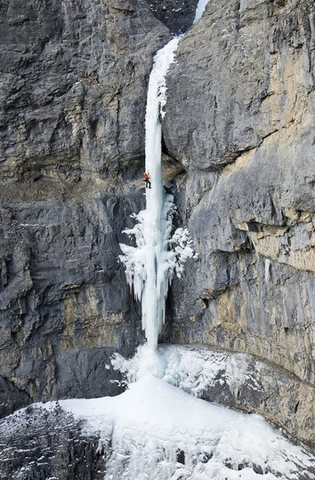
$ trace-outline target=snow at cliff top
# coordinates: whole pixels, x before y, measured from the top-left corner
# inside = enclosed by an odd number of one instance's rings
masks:
[[[206,8],[208,1],[209,0],[199,0],[196,11],[194,21],[193,23],[196,23],[202,16]]]
[[[315,460],[302,447],[294,446],[277,431],[273,429],[259,416],[239,413],[194,397],[148,373],[139,380],[129,386],[128,390],[119,396],[87,400],[66,400],[59,402],[62,408],[73,413],[75,417],[87,419],[86,430],[100,431],[105,447],[110,445],[105,480],[228,480],[241,479],[250,480],[261,479],[270,480],[278,478],[289,479],[310,479],[315,477],[303,476]]]

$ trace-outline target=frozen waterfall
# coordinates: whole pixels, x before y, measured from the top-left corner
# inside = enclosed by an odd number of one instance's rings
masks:
[[[146,163],[145,168],[150,175],[152,183],[152,189],[146,189],[146,209],[133,217],[138,221],[134,228],[124,231],[130,236],[135,237],[136,247],[120,244],[124,255],[120,256],[121,261],[125,264],[127,281],[132,288],[135,296],[142,304],[142,324],[149,347],[153,350],[157,348],[158,336],[165,318],[165,302],[169,284],[175,272],[180,277],[183,264],[187,258],[194,256],[190,238],[187,229],[178,228],[171,238],[172,226],[173,196],[164,194],[161,164],[161,141],[162,137],[160,117],[164,115],[163,108],[166,102],[166,93],[165,76],[170,65],[174,60],[175,52],[181,37],[175,37],[156,54],[153,67],[149,81],[145,125],[146,129],[145,148]]]
[[[180,277],[183,270],[183,266],[187,259],[195,257],[188,229],[178,228],[172,236],[172,216],[174,209],[173,196],[164,194],[161,161],[161,143],[162,137],[160,117],[164,117],[165,113],[163,109],[166,103],[166,86],[165,77],[169,67],[174,60],[177,47],[181,36],[176,36],[155,55],[148,88],[145,126],[146,130],[145,145],[145,170],[149,173],[152,183],[152,189],[146,189],[146,209],[133,216],[138,223],[132,228],[123,232],[135,239],[136,246],[120,245],[123,255],[119,256],[126,268],[126,278],[136,297],[142,304],[142,324],[150,350],[157,350],[158,337],[165,319],[165,303],[169,285],[175,272]],[[194,23],[202,16],[208,0],[199,0],[197,7]]]
[[[204,12],[208,2],[208,0],[199,0],[196,10],[194,21],[193,23],[196,23],[202,16]]]

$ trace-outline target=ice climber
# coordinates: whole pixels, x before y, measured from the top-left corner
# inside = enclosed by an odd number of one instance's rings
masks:
[[[149,174],[146,172],[144,172],[144,178],[145,184],[145,188],[150,188],[151,190],[151,183]]]

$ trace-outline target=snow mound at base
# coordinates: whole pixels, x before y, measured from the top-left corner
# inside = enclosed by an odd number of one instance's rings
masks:
[[[276,430],[271,428],[261,416],[239,413],[194,397],[150,374],[146,374],[133,384],[120,396],[86,400],[81,399],[60,401],[61,407],[75,416],[86,420],[86,429],[100,432],[103,444],[108,452],[106,480],[232,480],[237,479],[250,480],[261,479],[270,480],[278,478],[297,480],[315,480],[315,475],[312,471],[315,457],[301,446],[293,445]]]

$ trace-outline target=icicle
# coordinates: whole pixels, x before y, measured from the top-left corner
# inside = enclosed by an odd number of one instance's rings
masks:
[[[265,279],[265,283],[268,283],[270,275],[270,271],[271,263],[270,259],[267,259],[266,257],[265,262],[265,276],[264,274]]]

